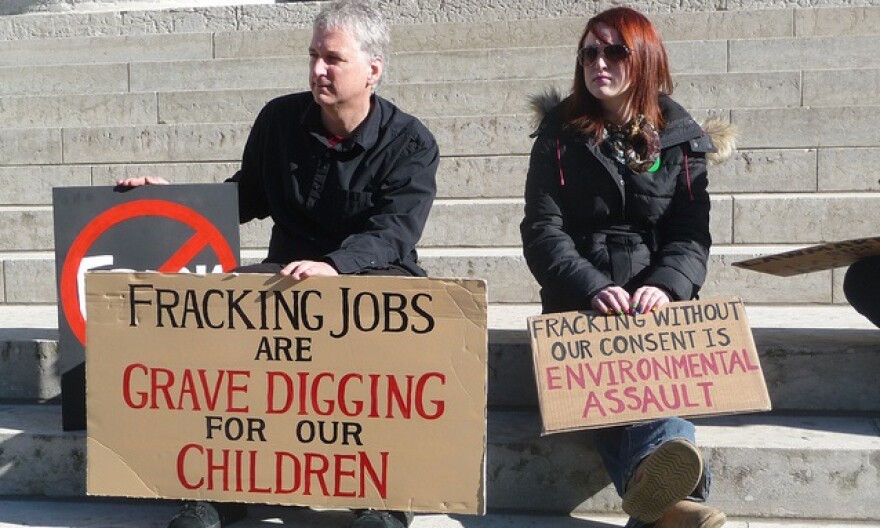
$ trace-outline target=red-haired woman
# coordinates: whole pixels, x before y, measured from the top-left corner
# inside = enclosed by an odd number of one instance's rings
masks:
[[[637,11],[623,7],[607,10],[590,19],[579,42],[572,94],[560,102],[554,93],[534,102],[543,114],[531,155],[525,193],[525,217],[521,225],[525,259],[540,286],[544,313],[591,309],[610,315],[646,313],[671,301],[694,299],[705,278],[710,245],[706,155],[722,148],[669,95],[673,90],[665,48],[651,22]],[[678,417],[597,431],[599,451],[630,518],[629,527],[718,528],[726,519],[721,511],[701,504],[707,495],[711,477],[696,446],[693,424]],[[732,131],[716,124],[716,130],[732,141]]]

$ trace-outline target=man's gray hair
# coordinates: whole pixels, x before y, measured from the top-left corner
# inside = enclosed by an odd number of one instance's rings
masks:
[[[367,0],[339,0],[326,5],[315,18],[313,28],[338,29],[351,32],[352,36],[358,41],[362,52],[370,59],[380,57],[387,64],[390,42],[390,34],[389,29],[380,11],[374,2]]]

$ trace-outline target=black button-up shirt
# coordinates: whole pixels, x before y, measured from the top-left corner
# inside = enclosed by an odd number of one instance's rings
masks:
[[[240,222],[271,216],[274,223],[266,262],[285,264],[295,260],[321,260],[331,263],[341,274],[359,273],[370,269],[401,268],[412,274],[425,275],[418,266],[415,246],[423,231],[436,191],[435,177],[439,159],[438,147],[431,133],[416,119],[380,97],[372,96],[370,114],[351,136],[337,143],[328,139],[320,120],[320,109],[309,91],[280,97],[268,103],[256,119],[245,148],[241,168],[230,180],[238,183]]]

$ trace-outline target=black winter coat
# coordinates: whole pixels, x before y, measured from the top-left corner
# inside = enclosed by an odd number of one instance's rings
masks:
[[[566,132],[562,128],[561,105],[557,104],[544,118],[535,134],[525,190],[525,215],[521,227],[525,258],[540,287],[544,313],[589,309],[592,296],[609,286],[619,285],[631,293],[644,284],[667,290],[673,301],[694,299],[705,279],[711,238],[709,230],[709,202],[705,153],[715,151],[712,141],[684,109],[667,96],[661,96],[660,104],[667,124],[659,133],[661,141],[660,168],[655,172],[636,173],[604,154],[599,145]]]
[[[362,273],[370,270],[399,269],[413,275],[426,275],[417,264],[416,245],[422,233],[436,193],[435,175],[439,161],[439,151],[434,138],[422,123],[379,96],[373,96],[370,113],[349,138],[333,145],[329,143],[320,120],[320,109],[309,91],[280,97],[269,102],[257,117],[245,147],[241,168],[230,180],[238,183],[240,222],[271,216],[274,223],[266,262],[285,265],[294,260],[322,260],[330,263],[342,274]]]

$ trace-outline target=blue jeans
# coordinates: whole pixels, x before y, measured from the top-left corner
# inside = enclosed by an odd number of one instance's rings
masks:
[[[614,427],[596,430],[596,444],[606,469],[619,495],[623,496],[626,486],[639,463],[664,442],[677,438],[683,438],[695,444],[695,427],[690,421],[675,417],[626,426]],[[688,498],[700,502],[706,501],[711,483],[711,476],[708,468],[704,463],[703,476],[697,487]],[[652,526],[630,518],[625,528],[639,528]]]

